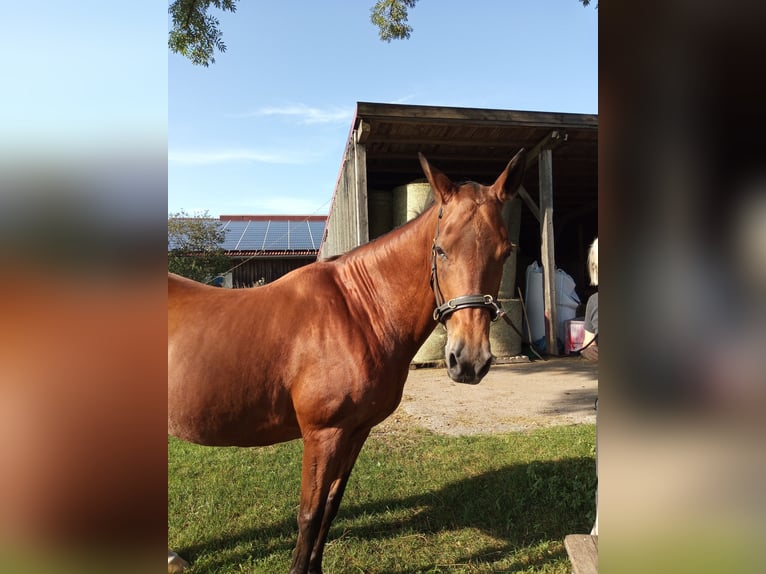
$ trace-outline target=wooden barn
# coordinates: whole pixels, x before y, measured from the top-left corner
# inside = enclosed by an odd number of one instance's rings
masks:
[[[316,261],[326,222],[326,216],[272,215],[221,215],[220,223],[225,233],[225,239],[221,246],[227,255],[233,259],[233,268],[231,272],[231,286],[236,288],[253,286],[259,283],[268,283],[303,265]]]
[[[326,258],[345,252],[376,237],[414,217],[423,208],[425,180],[416,155],[420,152],[455,181],[472,180],[490,185],[521,146],[528,150],[527,171],[519,197],[506,207],[506,217],[511,239],[519,248],[506,265],[500,297],[512,305],[517,301],[517,287],[524,289],[524,273],[530,262],[539,261],[543,268],[546,343],[549,353],[557,353],[556,275],[545,270],[563,269],[575,280],[583,305],[590,293],[586,271],[587,249],[598,232],[598,119],[597,115],[466,108],[402,105],[359,102],[350,130],[319,256]]]

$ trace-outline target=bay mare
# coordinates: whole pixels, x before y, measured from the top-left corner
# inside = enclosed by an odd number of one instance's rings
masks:
[[[168,433],[187,441],[212,446],[259,446],[303,438],[304,444],[297,540],[289,573],[320,573],[325,542],[355,461],[372,427],[390,415],[400,402],[411,359],[436,326],[435,307],[449,334],[445,350],[449,376],[456,381],[477,384],[490,367],[489,325],[498,308],[491,303],[497,297],[504,261],[512,249],[500,211],[522,182],[526,154],[520,150],[490,187],[471,182],[457,185],[420,155],[421,164],[434,193],[434,205],[414,220],[380,238],[331,261],[312,263],[262,287],[234,290],[209,287],[169,273],[168,282]],[[169,551],[169,570],[176,559]]]

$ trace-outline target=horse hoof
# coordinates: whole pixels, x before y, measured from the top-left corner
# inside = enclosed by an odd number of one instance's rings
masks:
[[[168,574],[175,574],[183,572],[189,565],[185,560],[175,553],[171,551],[168,551]]]

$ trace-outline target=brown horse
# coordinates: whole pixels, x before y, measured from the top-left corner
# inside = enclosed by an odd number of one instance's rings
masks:
[[[434,193],[435,203],[419,217],[388,234],[335,259],[313,263],[264,286],[239,290],[216,289],[170,274],[168,280],[168,433],[202,445],[258,446],[303,438],[304,446],[297,540],[289,573],[320,573],[324,546],[332,520],[336,516],[351,470],[371,429],[390,415],[400,402],[411,359],[440,320],[445,324],[448,336],[445,352],[449,377],[458,382],[477,384],[490,368],[489,326],[501,311],[496,301],[504,261],[512,249],[500,210],[521,184],[526,154],[520,150],[490,188],[473,182],[457,185],[420,155],[420,162]]]

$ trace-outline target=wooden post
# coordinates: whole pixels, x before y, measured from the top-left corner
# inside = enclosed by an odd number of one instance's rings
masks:
[[[348,146],[347,157],[343,167],[343,185],[342,208],[339,212],[341,225],[342,243],[341,253],[348,251],[354,247],[356,238],[356,210],[354,203],[356,195],[355,188],[355,150],[352,140]]]
[[[528,171],[534,163],[538,161],[540,155],[543,150],[551,151],[568,139],[568,135],[564,132],[554,130],[550,132],[533,147],[527,152],[526,167]],[[527,191],[522,184],[517,191],[539,223],[542,223],[539,209]]]
[[[366,134],[369,130],[368,124],[366,132],[363,126],[367,125],[363,122],[359,129],[355,130],[354,143],[354,159],[355,163],[354,167],[355,177],[354,187],[356,193],[354,199],[356,203],[355,207],[357,216],[357,245],[361,245],[367,243],[369,239],[368,206],[366,160],[366,146],[362,142],[366,138]]]
[[[553,212],[552,150],[547,147],[540,152],[539,163],[539,202],[541,218],[541,257],[543,269],[544,299],[544,311],[545,315],[547,352],[552,355],[558,355],[557,332],[556,283],[556,273],[554,249]]]
[[[570,559],[573,574],[597,574],[598,570],[598,536],[584,535],[567,535],[564,540],[564,545]]]

